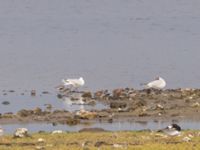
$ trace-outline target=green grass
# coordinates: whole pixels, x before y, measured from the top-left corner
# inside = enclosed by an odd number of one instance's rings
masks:
[[[96,149],[100,148],[101,150],[116,149],[125,149],[148,150],[181,150],[200,149],[200,131],[192,130],[182,132],[181,136],[177,137],[169,137],[164,135],[160,133],[152,132],[145,132],[147,131],[141,132],[137,131],[123,132],[98,132],[94,133],[90,132],[75,133],[77,132],[69,133],[56,134],[46,133],[36,133],[31,135],[31,137],[19,138],[13,138],[12,136],[6,135],[0,138],[0,150],[29,150],[36,149],[59,150],[65,150]],[[187,142],[183,141],[183,138],[187,136],[187,137],[192,136],[191,141]],[[40,138],[44,139],[44,142],[38,142],[39,137]]]

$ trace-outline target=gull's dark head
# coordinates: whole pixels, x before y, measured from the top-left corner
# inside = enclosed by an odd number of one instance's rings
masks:
[[[178,131],[181,131],[181,127],[178,125],[176,124],[172,124],[166,128],[170,129],[174,129]]]

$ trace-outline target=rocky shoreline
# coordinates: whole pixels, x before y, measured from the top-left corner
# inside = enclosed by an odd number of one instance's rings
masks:
[[[116,89],[110,92],[107,90],[101,90],[93,93],[89,91],[85,91],[80,93],[81,97],[78,99],[72,96],[74,92],[71,92],[67,89],[59,89],[58,96],[59,100],[70,96],[70,99],[75,102],[80,99],[84,102],[79,105],[94,105],[98,102],[102,103],[108,106],[106,109],[96,110],[82,110],[71,112],[67,110],[51,110],[51,104],[47,105],[45,111],[38,107],[34,109],[29,110],[23,109],[14,114],[11,112],[0,114],[0,124],[6,124],[19,123],[21,122],[26,123],[43,122],[52,123],[53,125],[60,124],[77,125],[77,124],[94,122],[102,122],[102,121],[111,123],[117,121],[121,120],[128,121],[126,120],[142,121],[175,120],[179,121],[184,120],[191,120],[200,121],[200,89],[192,89],[188,88],[182,89],[168,89],[163,91],[150,89],[140,90],[127,88],[123,89]],[[34,96],[32,92],[31,91],[31,95]]]

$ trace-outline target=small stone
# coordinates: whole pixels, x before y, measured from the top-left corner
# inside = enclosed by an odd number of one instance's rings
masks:
[[[8,101],[3,101],[2,104],[5,105],[9,105],[11,103]]]
[[[38,150],[44,150],[46,148],[43,146],[36,146],[35,149]]]
[[[36,96],[36,90],[31,90],[31,96]]]
[[[163,110],[164,108],[161,104],[157,104],[156,107],[158,109],[159,109]]]
[[[14,138],[20,138],[29,136],[28,133],[28,129],[26,128],[20,128],[16,129],[16,130],[14,134]]]
[[[82,95],[82,97],[87,98],[85,97],[89,98],[92,98],[92,93],[90,92],[84,92]]]
[[[46,141],[42,138],[39,138],[37,141],[41,143],[44,143]]]
[[[12,93],[16,91],[13,90],[9,90],[8,92]]]
[[[198,102],[196,102],[192,104],[192,107],[199,107],[200,105]]]
[[[64,132],[61,130],[55,130],[51,132],[53,133],[51,134],[60,134]]]
[[[42,94],[49,94],[49,92],[47,91],[43,91]]]
[[[182,140],[185,142],[187,142],[191,141],[191,138],[190,138],[186,136],[186,138],[185,136]]]

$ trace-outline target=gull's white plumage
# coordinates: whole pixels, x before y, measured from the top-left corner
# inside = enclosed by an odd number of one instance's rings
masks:
[[[65,86],[71,86],[75,88],[78,88],[84,85],[85,83],[84,79],[81,77],[78,79],[63,79],[62,81]]]
[[[157,79],[146,84],[145,85],[146,88],[150,88],[159,89],[163,89],[166,85],[166,83],[164,79],[160,77],[157,77],[159,78],[155,78]]]

